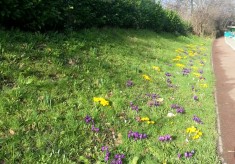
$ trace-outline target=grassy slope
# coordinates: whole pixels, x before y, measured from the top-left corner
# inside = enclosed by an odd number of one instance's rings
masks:
[[[126,157],[124,162],[131,161],[135,156],[140,163],[161,163],[165,161],[169,163],[217,163],[216,148],[215,114],[212,90],[213,84],[210,62],[210,40],[193,36],[187,37],[181,36],[177,37],[170,34],[157,34],[153,32],[145,31],[110,29],[97,30],[93,29],[65,35],[59,34],[47,35],[0,31],[0,74],[1,81],[0,104],[0,144],[0,158],[8,163],[20,162],[25,163],[43,162],[68,163],[83,161],[95,162],[104,160],[104,153],[100,151],[101,146],[108,145],[112,156],[116,153],[124,153]],[[177,54],[176,49],[182,48],[188,51],[187,44],[200,45],[195,50],[199,52],[200,47],[207,48],[194,57],[189,57],[179,62],[188,66],[190,59],[196,67],[204,70],[204,76],[209,88],[200,88],[198,79],[192,73],[188,76],[182,76],[181,71],[172,60]],[[200,139],[186,142],[186,128],[193,125],[197,127],[204,133]],[[148,107],[149,98],[144,95],[148,93],[156,93],[164,100],[160,107]],[[148,139],[140,141],[134,141],[127,138],[127,134],[129,130],[137,131],[148,134]],[[174,103],[179,104],[185,108],[186,113],[172,118],[166,118],[168,112],[176,112],[169,107]],[[88,114],[94,119],[95,126],[100,128],[100,133],[91,132],[91,125],[85,123],[84,118]],[[95,96],[104,98],[110,101],[111,107],[102,107],[92,101]],[[195,155],[190,159],[177,160],[177,154],[195,150]],[[166,143],[158,142],[158,136],[168,134],[173,135],[173,141]],[[136,121],[136,117],[144,117],[147,116],[156,123],[152,125]],[[172,88],[167,86],[165,72],[173,74],[170,78],[175,86]],[[131,101],[142,109],[138,113],[134,112],[129,105]],[[201,118],[204,124],[196,124],[192,119],[194,113]],[[126,82],[130,79],[136,84],[132,87],[126,87]],[[151,81],[147,81],[142,78],[143,73],[151,76]],[[152,65],[161,67],[161,72],[152,69]],[[207,60],[205,66],[199,64],[200,60]],[[196,94],[200,101],[195,101],[191,98]],[[198,91],[194,93],[191,88],[193,84]]]

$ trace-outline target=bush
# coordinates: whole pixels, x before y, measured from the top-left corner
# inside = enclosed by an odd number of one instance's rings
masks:
[[[177,14],[171,11],[165,11],[159,3],[155,4],[152,0],[59,0],[55,1],[41,0],[4,0],[0,2],[0,24],[9,27],[18,27],[22,29],[35,31],[62,30],[69,28],[74,29],[78,29],[94,27],[102,27],[106,26],[126,28],[149,29],[156,31],[163,31],[172,32],[174,31],[183,32],[185,27],[180,18]]]
[[[165,10],[166,21],[164,25],[164,30],[167,32],[173,32],[186,33],[187,29],[189,29],[188,25],[184,22],[182,20],[176,12],[169,10]]]

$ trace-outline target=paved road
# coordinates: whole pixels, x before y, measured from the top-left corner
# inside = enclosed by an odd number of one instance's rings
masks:
[[[218,146],[221,157],[224,164],[235,164],[235,40],[231,40],[230,38],[226,39],[223,37],[214,41],[212,50],[213,64],[216,80],[216,96],[217,102],[218,122],[218,126],[220,137]]]

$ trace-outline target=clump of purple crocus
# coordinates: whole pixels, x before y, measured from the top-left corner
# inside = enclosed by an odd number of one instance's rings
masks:
[[[195,115],[194,114],[193,120],[198,123],[200,124],[204,124],[203,123],[200,118]]]
[[[171,135],[168,134],[164,136],[160,136],[158,139],[158,140],[163,142],[166,141],[171,141],[172,139]]]
[[[147,134],[137,132],[129,131],[128,134],[128,138],[133,138],[135,140],[142,139],[146,139],[147,138]]]
[[[87,115],[84,120],[85,120],[86,123],[89,123],[93,121],[93,119],[89,116]]]
[[[159,98],[161,97],[157,94],[153,93],[154,94],[149,93],[147,94],[146,95],[146,96],[151,98],[152,100],[155,99]]]
[[[198,96],[194,95],[193,98],[195,101],[199,101],[199,100]]]
[[[116,154],[114,157],[114,158],[111,163],[112,164],[122,164],[123,163],[122,160],[123,158],[124,160],[125,156],[124,154]]]
[[[191,152],[185,152],[184,154],[185,158],[191,158],[194,154],[195,153],[193,149]]]
[[[102,152],[106,151],[105,158],[104,160],[107,162],[109,160],[110,154],[110,153],[107,146],[103,146],[101,149]]]
[[[171,107],[172,109],[176,109],[177,114],[178,113],[182,113],[181,114],[185,113],[185,112],[184,108],[176,104],[172,104]]]
[[[94,120],[92,119],[93,118],[87,115],[84,119],[87,124],[92,123],[92,127],[91,130],[95,132],[99,132],[99,128],[96,128],[95,125]]]
[[[179,113],[183,114],[185,111],[183,107],[179,107],[181,108],[177,108],[176,111],[178,113]]]
[[[187,68],[183,68],[182,73],[184,76],[189,74],[191,71],[191,70]]]
[[[155,100],[150,100],[152,101],[148,101],[147,103],[149,107],[151,107],[156,106],[154,107],[160,106],[160,102],[158,102]]]
[[[185,159],[186,158],[191,158],[195,153],[195,151],[193,150],[190,152],[188,152],[188,151],[183,154],[179,153],[178,156],[179,159],[181,159],[184,154]]]
[[[203,74],[203,70],[202,71],[201,69],[197,71],[201,74]]]
[[[92,127],[92,131],[97,132],[99,132],[99,128],[96,128],[93,124]]]
[[[165,72],[165,76],[169,77],[172,76],[171,74],[167,72],[166,74]]]
[[[181,107],[180,106],[176,104],[172,104],[171,107],[172,109],[176,109]]]
[[[133,102],[130,102],[130,105],[131,109],[136,111],[137,113],[139,109],[139,107],[138,106],[133,104]]]
[[[129,80],[126,82],[126,86],[128,87],[132,87],[134,85],[133,81]]]

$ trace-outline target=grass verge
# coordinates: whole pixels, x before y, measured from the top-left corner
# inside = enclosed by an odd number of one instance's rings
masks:
[[[101,29],[91,29],[67,34],[40,34],[24,33],[16,31],[0,31],[1,40],[0,45],[0,112],[1,116],[0,121],[0,159],[8,163],[69,163],[104,163],[106,158],[108,162],[120,160],[125,163],[219,163],[216,153],[216,143],[215,116],[213,93],[213,79],[210,60],[210,40],[193,36],[175,36],[167,33],[159,34],[143,30]]]

